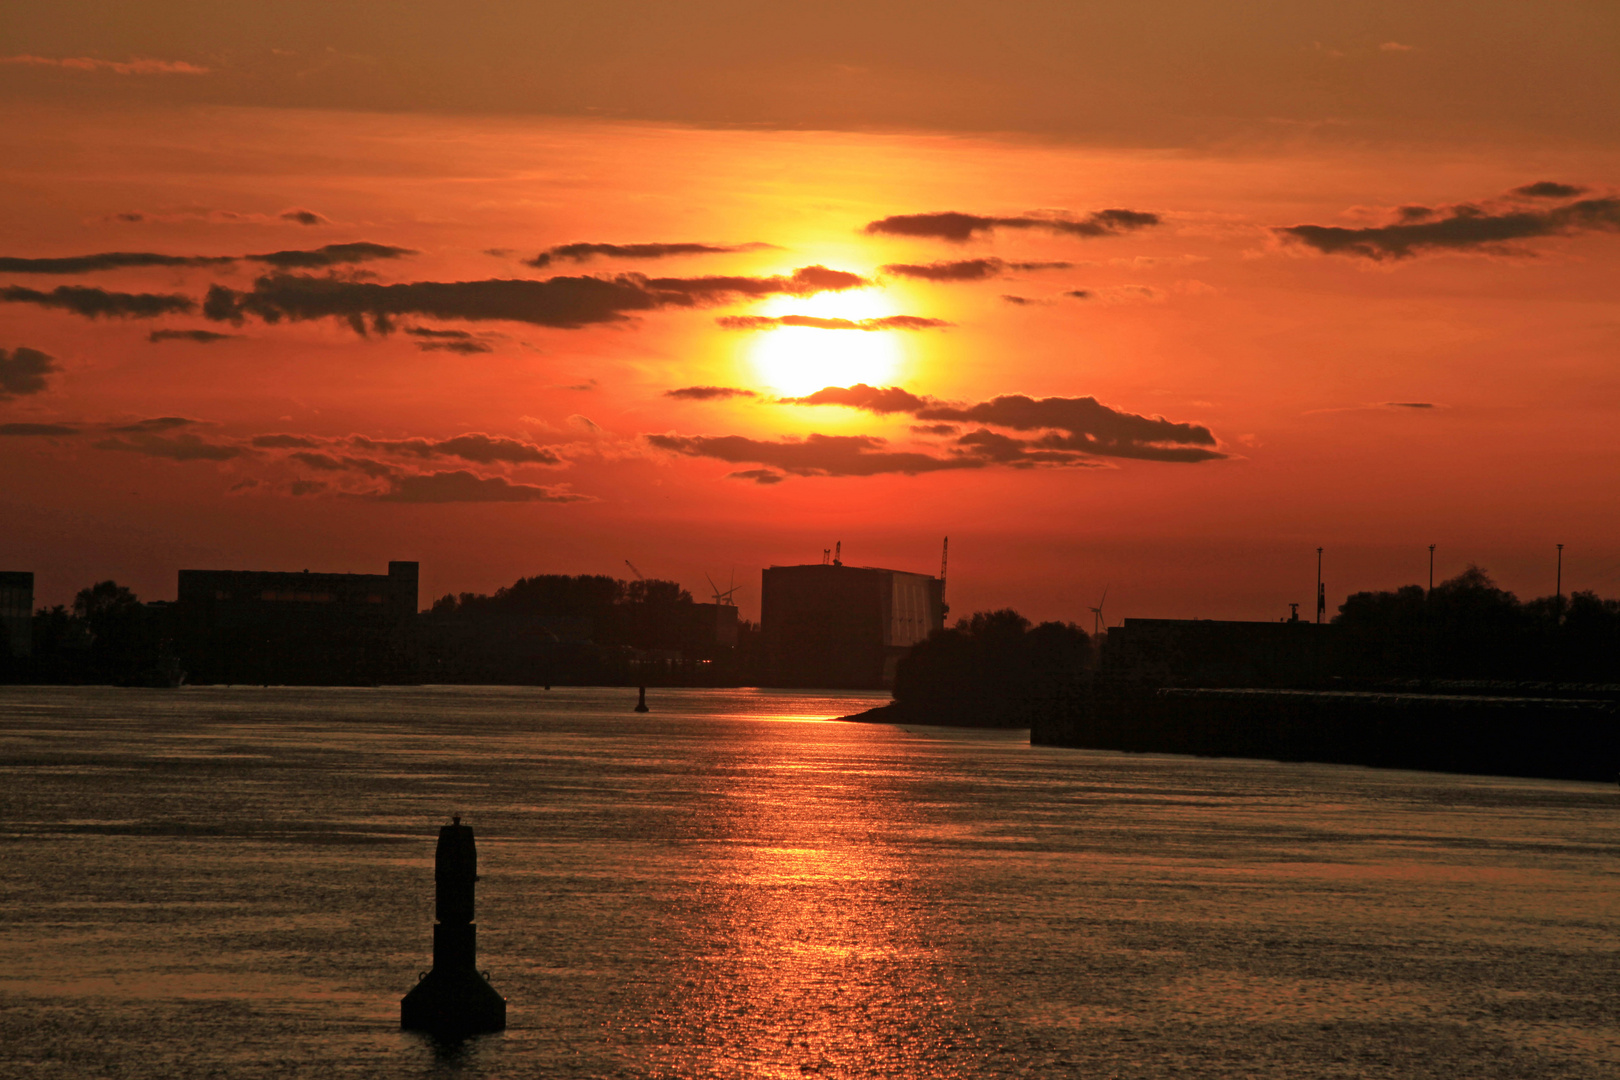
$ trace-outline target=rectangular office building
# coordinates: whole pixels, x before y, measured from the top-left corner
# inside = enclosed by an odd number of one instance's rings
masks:
[[[415,625],[418,603],[418,563],[390,561],[388,575],[293,572],[180,570],[175,608],[177,647],[189,682],[198,683],[365,685],[416,681]]]
[[[943,586],[939,578],[903,571],[832,564],[769,567],[763,572],[761,617],[769,683],[779,686],[831,688],[878,688],[892,686],[899,658],[912,646],[943,626]]]

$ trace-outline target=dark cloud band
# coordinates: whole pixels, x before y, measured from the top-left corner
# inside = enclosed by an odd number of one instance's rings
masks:
[[[622,244],[579,242],[555,246],[529,260],[524,260],[525,265],[543,269],[559,258],[581,263],[594,257],[633,259],[654,259],[680,256],[737,253],[768,248],[772,245],[756,243],[737,245],[720,245],[691,242]]]
[[[1516,241],[1545,237],[1620,230],[1620,198],[1611,196],[1581,199],[1559,205],[1543,207],[1510,202],[1482,205],[1468,203],[1438,208],[1410,206],[1400,208],[1393,223],[1357,228],[1308,224],[1274,229],[1279,237],[1326,254],[1340,254],[1380,261],[1406,259],[1422,252],[1449,251],[1503,252]],[[1558,192],[1579,190],[1545,181],[1515,190],[1517,194],[1543,198],[1558,198]]]
[[[1008,262],[998,258],[989,257],[977,259],[935,262],[926,264],[888,264],[880,268],[884,274],[938,282],[955,282],[984,280],[1000,276],[1009,271],[1021,272],[1071,268],[1073,264],[1066,262]]]
[[[1037,214],[1000,217],[968,214],[955,211],[891,216],[866,224],[864,231],[869,234],[939,239],[955,242],[963,242],[998,229],[1039,230],[1083,238],[1094,238],[1118,235],[1159,224],[1161,219],[1157,214],[1117,208],[1097,211],[1083,217]]]
[[[216,284],[210,289],[203,310],[209,319],[239,323],[249,315],[271,323],[332,317],[346,319],[363,333],[367,317],[374,328],[386,333],[395,317],[413,315],[442,319],[505,320],[566,329],[622,321],[635,313],[671,307],[692,307],[721,302],[740,296],[793,295],[857,288],[871,284],[856,274],[810,265],[785,276],[759,277],[651,278],[634,273],[607,278],[584,276],[529,280],[495,280],[386,284],[327,277],[275,274],[259,278],[251,291],[241,292]]]
[[[79,286],[60,286],[48,292],[18,286],[0,287],[0,301],[34,303],[46,308],[62,310],[89,318],[112,317],[151,318],[166,314],[188,313],[196,308],[196,302],[181,294],[137,294],[107,291],[99,288]]]

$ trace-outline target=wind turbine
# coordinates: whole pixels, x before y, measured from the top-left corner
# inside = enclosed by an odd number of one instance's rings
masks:
[[[727,590],[721,591],[709,575],[705,573],[706,578],[711,586],[716,604],[726,606],[736,606],[732,594],[740,587],[733,584]],[[732,580],[734,583],[734,570]]]
[[[1109,586],[1105,583],[1104,589],[1098,605],[1088,608],[1094,615],[1094,629],[1093,638],[1099,636],[1102,628],[1105,624],[1103,620],[1103,608]]]

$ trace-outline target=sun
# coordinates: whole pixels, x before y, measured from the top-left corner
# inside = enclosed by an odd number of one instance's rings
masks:
[[[753,332],[748,354],[760,381],[781,396],[801,396],[827,386],[846,386],[862,382],[872,385],[894,384],[906,359],[903,332],[812,328],[787,326]],[[774,297],[756,310],[758,314],[769,316],[801,315],[857,321],[896,314],[890,302],[876,290],[819,293],[809,297]]]

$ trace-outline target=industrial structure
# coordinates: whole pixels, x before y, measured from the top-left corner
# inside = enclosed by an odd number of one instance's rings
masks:
[[[30,657],[32,650],[32,614],[34,586],[34,573],[24,571],[0,571],[0,660],[7,657],[20,659]]]
[[[418,563],[390,561],[388,575],[288,572],[180,570],[175,608],[176,647],[191,682],[214,683],[287,683],[329,685],[413,682],[416,674],[414,627],[418,602]]]
[[[898,661],[910,647],[944,626],[944,578],[891,569],[845,566],[841,560],[841,542],[818,564],[768,567],[762,574],[761,623],[768,685],[822,688],[879,688],[892,686]]]
[[[1338,628],[1295,619],[1280,622],[1127,618],[1120,625],[1109,629],[1104,640],[1100,666],[1107,677],[1164,686],[1245,686],[1312,685],[1332,675]]]

